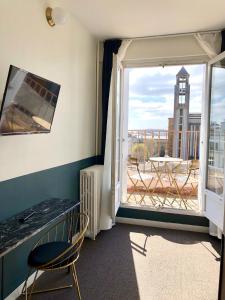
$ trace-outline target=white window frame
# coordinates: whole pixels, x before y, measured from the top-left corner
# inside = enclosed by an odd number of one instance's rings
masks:
[[[122,81],[123,83],[122,105],[123,123],[123,138],[126,145],[127,141],[128,121],[128,110],[127,108],[129,96],[129,78],[127,70],[134,68],[143,68],[171,66],[190,65],[205,65],[205,77],[203,89],[202,99],[202,103],[201,122],[208,117],[203,110],[206,101],[207,75],[207,64],[208,62],[204,59],[192,59],[189,57],[185,57],[181,59],[179,58],[177,59],[175,58],[171,60],[166,59],[140,60],[122,62],[123,70],[124,68]],[[161,209],[157,209],[157,211],[167,213],[185,214],[187,215],[204,216],[204,196],[206,171],[205,164],[205,153],[207,149],[207,143],[205,133],[201,124],[200,139],[200,155],[201,159],[200,166],[200,174],[203,174],[203,176],[199,182],[198,194],[198,198],[200,210],[199,211],[195,211],[179,209],[167,209],[165,208]],[[156,211],[156,209],[148,206],[132,206],[126,203],[126,191],[127,187],[125,184],[125,180],[124,178],[122,189],[122,200],[119,206],[123,207],[139,209],[151,211]],[[125,178],[127,171],[124,167],[121,172],[124,173],[121,175]],[[124,152],[124,156],[128,155]]]
[[[211,88],[211,66],[215,63],[222,59],[225,59],[225,52],[223,52],[215,57],[215,58],[209,61],[208,68],[206,75],[206,102],[205,106],[203,107],[204,111],[204,125],[203,138],[206,142],[205,149],[204,153],[199,153],[202,154],[204,159],[202,165],[202,169],[205,170],[202,174],[203,178],[202,180],[203,184],[202,188],[203,200],[202,207],[203,213],[207,218],[213,222],[213,218],[207,214],[207,205],[213,212],[213,214],[217,215],[214,223],[219,226],[221,230],[224,230],[224,219],[225,211],[224,213],[225,205],[224,207],[225,197],[225,189],[223,192],[223,196],[221,197],[215,193],[207,189],[207,176],[206,171],[208,162],[207,141],[208,137],[209,119],[210,115],[209,107]],[[216,209],[219,212],[223,211],[223,216],[216,213]],[[207,197],[213,199],[207,203]],[[224,179],[224,187],[225,185],[225,177]],[[220,222],[220,226],[217,224],[217,220],[219,224]]]

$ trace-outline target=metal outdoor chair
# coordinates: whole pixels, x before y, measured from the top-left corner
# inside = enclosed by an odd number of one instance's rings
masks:
[[[199,160],[194,159],[194,160],[191,161],[190,169],[191,171],[191,175],[192,173],[195,178],[199,173]]]
[[[147,174],[140,171],[140,169],[138,161],[136,158],[130,157],[128,160],[128,164],[127,169],[128,177],[131,183],[132,183],[132,187],[129,194],[127,201],[129,202],[131,196],[134,196],[135,200],[136,203],[140,204],[145,201],[145,197],[148,196],[154,206],[156,205],[156,202],[153,196],[153,193],[151,189],[151,186],[155,177],[150,174]],[[137,202],[136,194],[140,194],[140,200],[138,201]]]
[[[178,196],[180,200],[180,207],[182,202],[187,210],[188,207],[188,200],[190,200],[190,197],[197,195],[198,185],[198,178],[196,178],[196,175],[199,168],[199,163],[196,162],[198,161],[193,160],[188,166],[188,172],[185,174],[180,175],[176,174],[172,179],[175,189],[175,193],[179,195]],[[173,204],[176,199],[174,197],[174,199],[171,204]],[[168,192],[171,194],[173,193]]]
[[[83,213],[76,213],[75,211],[71,211],[49,229],[39,240],[35,245],[28,258],[28,263],[30,270],[26,281],[23,288],[22,293],[27,298],[31,299],[32,294],[56,291],[62,289],[74,287],[80,300],[81,300],[81,296],[76,269],[75,265],[79,257],[81,248],[84,240],[84,236],[89,224],[89,219],[87,215]],[[61,270],[67,268],[72,276],[73,284],[69,285],[54,287],[43,290],[36,290],[34,289],[37,277],[39,271],[50,271]],[[33,282],[28,291],[27,285],[27,281],[33,269],[36,270]]]

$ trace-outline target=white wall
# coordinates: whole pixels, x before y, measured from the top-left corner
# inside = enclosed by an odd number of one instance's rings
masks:
[[[2,98],[6,81],[9,65],[15,65],[45,78],[61,84],[61,89],[56,110],[51,133],[46,134],[11,136],[0,136],[0,181],[42,170],[83,159],[95,155],[96,80],[96,51],[97,41],[82,25],[71,16],[66,24],[61,26],[50,27],[46,21],[45,16],[46,0],[0,0],[0,97]],[[59,1],[58,6],[63,6],[64,1]],[[53,7],[57,5],[57,1],[53,1]]]

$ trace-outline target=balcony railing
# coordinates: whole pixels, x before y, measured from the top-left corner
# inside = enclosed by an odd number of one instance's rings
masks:
[[[143,162],[148,161],[149,157],[158,156],[163,156],[167,155],[173,157],[179,157],[185,159],[199,159],[199,158],[200,131],[193,131],[189,130],[184,132],[184,131],[175,132],[172,130],[145,129],[143,130],[128,130],[128,155],[138,158],[138,160]],[[185,154],[185,157],[181,157]]]

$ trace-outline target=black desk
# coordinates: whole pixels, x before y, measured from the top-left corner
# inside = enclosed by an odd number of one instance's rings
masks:
[[[12,217],[0,222],[0,257],[2,261],[1,268],[1,280],[2,282],[1,299],[3,299],[4,291],[4,256],[11,251],[52,224],[65,214],[72,210],[80,204],[67,199],[53,198],[42,202]],[[24,215],[29,215],[32,211],[36,212],[26,221],[22,223],[18,220],[24,217]]]

